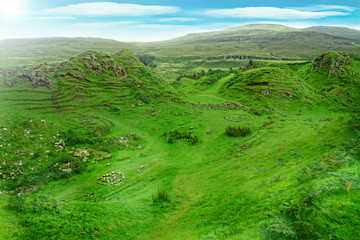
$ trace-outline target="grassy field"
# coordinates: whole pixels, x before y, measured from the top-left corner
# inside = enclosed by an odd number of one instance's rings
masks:
[[[333,53],[323,54],[324,65],[312,68],[317,62],[282,63],[262,61],[244,62],[240,69],[197,69],[188,73],[175,74],[174,78],[164,81],[157,78],[127,50],[114,55],[92,52],[87,52],[69,61],[51,74],[46,72],[53,87],[32,88],[28,82],[19,80],[10,88],[3,83],[0,90],[1,173],[2,177],[0,198],[0,239],[355,239],[360,238],[359,165],[359,81],[360,71],[358,57]],[[227,126],[249,127],[250,133],[242,137],[233,137],[226,134]],[[352,59],[340,69],[332,69],[332,63],[341,59]],[[175,131],[177,137],[172,138],[170,133]],[[198,142],[190,141],[196,135]],[[344,91],[334,91],[341,86]]]

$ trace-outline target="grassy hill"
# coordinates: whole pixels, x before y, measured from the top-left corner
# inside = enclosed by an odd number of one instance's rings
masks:
[[[183,66],[183,62],[200,65],[205,64],[210,64],[208,57],[213,58],[233,60],[238,60],[242,58],[258,58],[274,60],[278,59],[305,60],[312,59],[327,51],[335,51],[359,54],[360,38],[359,31],[346,28],[330,27],[315,27],[303,29],[298,29],[272,24],[252,24],[213,32],[193,34],[166,41],[145,43],[126,43],[113,40],[94,38],[49,38],[27,39],[12,39],[0,41],[0,67],[18,67],[38,64],[39,62],[58,63],[65,61],[69,58],[88,50],[101,51],[109,54],[113,54],[124,48],[130,49],[137,55],[147,55],[154,56],[159,67],[168,68],[166,64],[173,62]],[[228,67],[239,64],[233,61],[231,63],[221,62]],[[175,63],[170,67],[176,67]]]
[[[349,39],[360,40],[359,31],[356,30],[343,27],[335,27],[317,26],[313,26],[315,27],[310,27],[303,30],[308,31],[314,31],[324,33],[326,34]]]
[[[296,63],[284,63],[254,60],[235,69],[187,72],[170,81],[170,85],[157,78],[129,51],[123,50],[115,54],[86,51],[55,67],[44,64],[34,68],[2,71],[0,78],[0,166],[0,239],[258,239],[352,239],[360,237],[359,198],[360,179],[359,122],[360,65],[359,55],[328,52],[311,61]],[[225,131],[231,127],[250,130],[243,136],[229,136]]]
[[[277,25],[269,25],[253,24],[240,27],[232,28],[220,31],[204,33],[193,34],[167,41],[156,43],[142,43],[137,45],[158,55],[176,56],[178,52],[182,52],[182,56],[190,55],[203,56],[221,56],[232,55],[260,57],[274,59],[288,58],[289,59],[308,59],[313,58],[326,51],[354,52],[359,54],[359,31],[345,28],[334,28],[330,27],[322,28],[316,28],[298,29]]]

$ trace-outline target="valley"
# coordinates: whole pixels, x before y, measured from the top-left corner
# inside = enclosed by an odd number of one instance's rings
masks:
[[[331,35],[333,47],[319,41],[313,49],[299,50],[299,44],[281,48],[269,43],[260,48],[251,45],[255,39],[263,39],[263,31],[269,32],[269,26],[258,25],[252,32],[250,26],[218,32],[187,36],[161,43],[122,43],[103,40],[77,39],[81,41],[95,42],[93,47],[76,48],[73,40],[65,39],[51,42],[42,53],[37,50],[43,40],[33,40],[20,65],[17,59],[22,53],[21,47],[11,55],[2,51],[0,78],[0,239],[297,239],[360,239],[360,204],[359,200],[360,144],[360,64],[359,39],[350,32],[345,36]],[[270,37],[275,39],[274,44],[284,44],[277,38],[300,44],[297,33],[311,30],[296,30],[277,25]],[[252,48],[246,55],[267,58],[221,59],[223,55],[244,56],[245,48]],[[227,127],[240,127],[244,131],[243,136],[232,136],[227,133]],[[250,41],[237,50],[236,44],[232,45],[233,38]],[[312,37],[327,35],[327,28],[319,28]],[[221,40],[227,34],[226,46]],[[213,49],[207,46],[216,43]]]

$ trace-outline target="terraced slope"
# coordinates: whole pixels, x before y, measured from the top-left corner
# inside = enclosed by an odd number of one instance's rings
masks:
[[[16,105],[17,104],[21,106],[26,105],[25,109],[37,109],[43,111],[51,111],[55,110],[59,112],[68,111],[72,111],[80,108],[93,107],[106,107],[116,109],[116,106],[127,104],[148,103],[153,99],[159,98],[167,94],[171,94],[166,83],[158,79],[133,55],[128,50],[124,50],[112,57],[106,54],[89,51],[82,54],[63,63],[58,67],[54,68],[48,65],[41,65],[35,68],[27,69],[16,71],[4,71],[2,78],[6,85],[3,85],[4,93],[2,96],[4,104]],[[29,88],[30,83],[34,88]]]

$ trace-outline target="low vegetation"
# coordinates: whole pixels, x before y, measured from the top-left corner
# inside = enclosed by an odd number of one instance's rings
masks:
[[[237,137],[242,137],[247,135],[250,134],[251,131],[249,127],[241,127],[239,126],[235,127],[231,126],[227,126],[226,129],[226,133],[228,136]]]
[[[190,143],[193,144],[197,143],[199,140],[197,136],[196,135],[192,136],[191,133],[192,132],[181,132],[177,130],[173,130],[175,131],[165,132],[163,134],[163,138],[167,139],[168,141],[168,143],[174,143],[174,140],[180,139]]]

